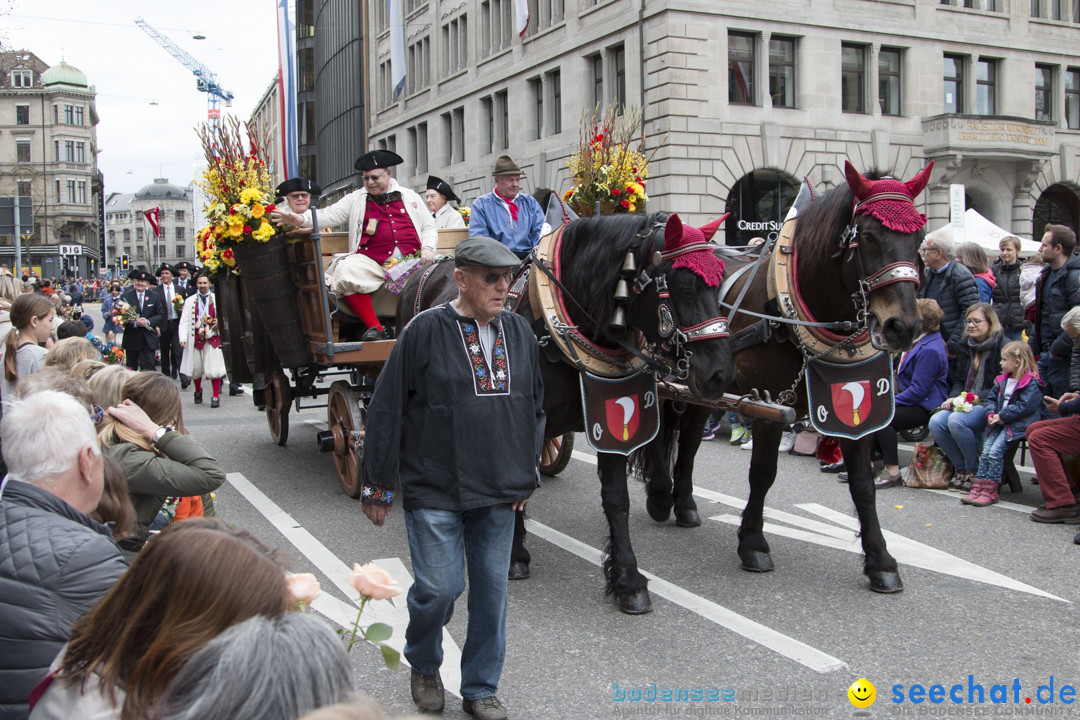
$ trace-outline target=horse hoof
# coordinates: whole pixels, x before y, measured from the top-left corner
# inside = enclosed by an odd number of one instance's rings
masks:
[[[646,498],[646,508],[648,513],[653,520],[657,522],[666,522],[670,516],[672,505],[662,505],[654,502],[651,498]]]
[[[742,569],[751,572],[762,573],[774,571],[774,565],[769,553],[758,551],[746,551],[740,553],[740,558],[742,562]]]
[[[871,571],[867,574],[870,580],[870,589],[875,592],[887,594],[903,592],[904,587],[898,572],[892,571]]]
[[[637,592],[617,595],[617,603],[621,612],[628,614],[635,615],[648,613],[652,611],[651,600],[647,589],[643,589]]]
[[[530,577],[530,568],[528,563],[521,561],[512,561],[509,570],[508,576],[509,580],[522,580]]]
[[[696,527],[701,525],[701,519],[696,509],[691,508],[684,510],[676,510],[675,514],[676,526],[685,528]]]

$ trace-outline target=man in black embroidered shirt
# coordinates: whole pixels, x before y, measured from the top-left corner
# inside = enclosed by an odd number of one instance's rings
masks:
[[[523,317],[502,309],[517,257],[500,242],[476,235],[456,246],[454,277],[460,291],[457,299],[417,315],[401,334],[380,374],[369,408],[362,475],[363,511],[375,525],[383,525],[398,491],[401,495],[415,579],[407,597],[410,616],[404,653],[413,669],[411,684],[414,702],[426,712],[443,710],[443,690],[439,669],[442,662],[442,632],[465,585],[466,560],[469,576],[469,629],[462,654],[461,691],[465,712],[485,720],[505,718],[507,713],[495,696],[504,659],[507,586],[515,511],[521,509],[537,485],[537,469],[544,431],[543,393],[537,340]]]

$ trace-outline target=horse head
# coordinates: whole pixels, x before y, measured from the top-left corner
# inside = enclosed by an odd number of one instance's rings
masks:
[[[697,398],[718,399],[734,379],[734,361],[728,331],[728,321],[720,308],[717,290],[722,279],[724,264],[709,241],[727,215],[699,228],[684,225],[677,214],[671,214],[664,225],[663,244],[657,242],[658,238],[644,244],[646,268],[635,285],[640,295],[630,307],[632,324],[642,332],[650,343],[667,348],[687,373],[687,384]]]
[[[842,271],[845,283],[854,294],[857,306],[864,302],[871,339],[875,347],[893,352],[907,350],[921,332],[921,320],[916,303],[916,293],[919,286],[919,273],[916,263],[917,251],[925,231],[926,216],[918,211],[914,201],[927,184],[933,165],[933,161],[911,180],[904,182],[888,177],[877,179],[864,177],[847,161],[845,171],[848,186],[854,195],[850,224],[841,241]]]

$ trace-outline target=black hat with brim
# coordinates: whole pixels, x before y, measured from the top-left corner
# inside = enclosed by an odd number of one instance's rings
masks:
[[[175,275],[176,274],[174,268],[167,263],[163,263],[155,272],[155,276],[160,277],[161,273],[166,270]]]
[[[175,265],[176,270],[186,269],[193,274],[198,270],[197,266],[187,261],[182,261]]]
[[[152,277],[148,271],[140,269],[137,269],[130,272],[128,276],[129,280],[140,280],[149,281]]]
[[[516,267],[521,264],[520,259],[503,244],[493,238],[477,235],[461,241],[455,248],[454,252],[455,266],[460,267],[464,266],[485,267],[493,268]]]
[[[443,195],[449,201],[460,202],[460,199],[457,197],[452,188],[448,183],[440,178],[433,176],[429,176],[427,180],[427,189],[436,191]]]
[[[374,150],[360,156],[356,161],[354,166],[357,170],[362,172],[369,171],[381,168],[388,168],[404,163],[403,158],[394,152],[387,150]]]
[[[278,185],[275,191],[277,197],[287,197],[289,193],[298,192],[307,192],[313,196],[317,196],[321,194],[321,187],[313,181],[306,178],[296,177],[285,181]]]

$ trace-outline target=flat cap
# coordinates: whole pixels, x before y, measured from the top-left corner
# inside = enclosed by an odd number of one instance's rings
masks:
[[[277,197],[287,197],[288,194],[294,192],[307,192],[313,196],[317,196],[321,194],[321,187],[313,181],[306,178],[295,177],[279,184],[274,192]]]
[[[489,237],[476,235],[468,237],[456,246],[454,258],[456,267],[468,266],[498,268],[520,266],[521,260],[503,244],[496,240]]]
[[[452,188],[447,182],[435,176],[429,176],[427,180],[427,189],[436,191],[443,195],[449,201],[453,201],[460,202],[460,199],[457,197]]]
[[[354,165],[357,170],[362,172],[369,171],[381,168],[387,168],[401,164],[405,161],[399,155],[392,151],[386,150],[374,150],[360,156],[356,161]]]

